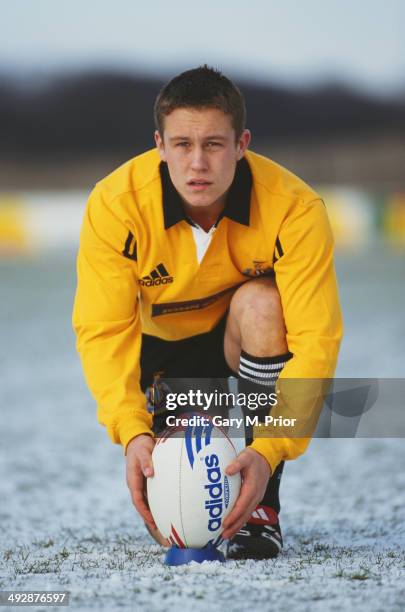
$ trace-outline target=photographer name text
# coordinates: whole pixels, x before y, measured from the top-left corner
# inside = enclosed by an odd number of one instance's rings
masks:
[[[203,416],[195,415],[191,417],[177,417],[173,415],[166,416],[166,425],[169,427],[205,427],[211,424],[217,427],[234,427],[238,429],[243,426],[247,427],[251,426],[256,427],[294,427],[298,419],[294,418],[274,417],[270,415],[266,416],[263,421],[259,421],[259,416],[255,415],[242,417],[227,418],[217,415],[209,418]]]

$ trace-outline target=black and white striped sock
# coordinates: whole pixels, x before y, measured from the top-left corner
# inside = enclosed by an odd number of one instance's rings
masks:
[[[269,357],[257,357],[249,354],[242,350],[240,358],[239,370],[238,375],[240,379],[244,379],[257,384],[273,387],[286,363],[291,359],[292,355],[290,352],[281,355]]]

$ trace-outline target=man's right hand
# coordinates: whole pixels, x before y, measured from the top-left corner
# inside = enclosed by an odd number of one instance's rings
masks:
[[[130,441],[127,447],[126,456],[126,478],[128,487],[130,491],[133,503],[136,509],[142,517],[146,524],[152,529],[157,529],[156,525],[148,506],[145,494],[145,479],[154,475],[153,465],[151,456],[155,443],[154,439],[150,436],[145,434],[141,434]]]

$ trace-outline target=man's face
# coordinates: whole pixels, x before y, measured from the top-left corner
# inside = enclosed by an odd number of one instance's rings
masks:
[[[230,116],[215,108],[196,109],[178,108],[165,117],[163,137],[156,130],[155,140],[162,160],[167,163],[172,182],[184,201],[191,207],[201,208],[224,203],[225,195],[233,180],[237,161],[241,159],[250,141],[250,132],[246,129],[236,143],[235,132],[232,126]]]

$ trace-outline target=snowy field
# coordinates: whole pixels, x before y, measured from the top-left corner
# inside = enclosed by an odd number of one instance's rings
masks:
[[[327,611],[332,610],[403,611],[405,607],[405,441],[401,439],[315,439],[306,455],[286,466],[281,489],[282,510],[281,519],[286,551],[275,561],[211,563],[173,569],[162,565],[163,549],[152,543],[131,506],[125,483],[122,450],[110,443],[103,429],[96,422],[94,405],[85,388],[70,326],[70,315],[75,283],[73,256],[49,255],[30,262],[22,260],[0,262],[1,303],[0,434],[0,590],[69,590],[71,610],[180,610],[186,611],[228,610]],[[341,377],[405,377],[405,278],[404,253],[391,253],[381,248],[338,257],[338,272],[347,329],[338,372]]]

